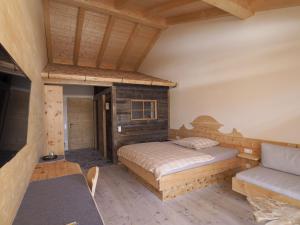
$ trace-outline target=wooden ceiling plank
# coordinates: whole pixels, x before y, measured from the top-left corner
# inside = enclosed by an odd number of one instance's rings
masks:
[[[84,8],[84,9],[100,13],[108,14],[116,17],[129,20],[129,21],[139,23],[156,28],[162,29],[166,29],[167,25],[164,18],[152,18],[154,17],[149,18],[145,17],[141,11],[136,11],[125,9],[119,9],[115,8],[114,4],[108,4],[101,1],[91,0],[54,0],[54,1],[69,5],[71,5]]]
[[[129,50],[134,43],[134,38],[135,40],[136,35],[138,32],[139,24],[135,24],[125,46],[118,60],[116,68],[118,69],[116,70],[119,70],[123,64],[124,61],[127,55]]]
[[[83,8],[79,8],[78,13],[77,19],[76,32],[75,41],[74,52],[74,56],[73,61],[74,65],[78,65],[78,61],[80,49],[81,38],[82,34],[84,20],[85,14],[85,10]]]
[[[146,57],[147,55],[153,47],[156,42],[160,36],[161,32],[161,30],[157,30],[157,31],[152,38],[149,43],[139,60],[136,65],[134,71],[138,71],[139,68]]]
[[[217,8],[213,8],[211,9],[207,9],[181,15],[168,17],[166,20],[168,24],[168,25],[172,25],[189,22],[196,21],[211,19],[228,16],[231,15],[226,12]]]
[[[101,46],[99,50],[98,57],[97,55],[96,67],[99,67],[101,63],[102,59],[108,44],[111,34],[112,30],[115,20],[116,19],[112,16],[109,16],[109,17],[106,28],[104,36],[102,41]]]
[[[52,47],[52,43],[50,27],[50,21],[49,4],[49,0],[45,0],[43,1],[44,13],[44,20],[45,26],[46,40],[47,50],[48,62],[51,63],[53,62]]]
[[[129,0],[114,0],[114,5],[116,9],[123,9],[128,1]]]
[[[241,19],[245,19],[249,17],[254,15],[254,13],[249,4],[249,0],[201,0],[204,2],[227,12],[234,16],[235,16]]]
[[[291,7],[300,6],[300,0],[273,0],[270,2],[271,1],[253,0],[250,3],[252,9],[254,9],[254,11],[262,11],[275,9],[282,8]]]
[[[146,16],[152,15],[156,13],[159,13],[171,10],[172,9],[185,5],[186,5],[193,2],[199,1],[201,0],[170,0],[166,2],[164,2],[162,3],[149,8],[145,10],[144,11],[144,15],[148,15]]]

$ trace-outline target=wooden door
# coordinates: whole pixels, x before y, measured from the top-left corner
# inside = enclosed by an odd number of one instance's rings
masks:
[[[107,157],[107,152],[106,133],[106,118],[105,99],[105,95],[99,95],[96,100],[97,108],[97,133],[98,147],[97,145],[98,151],[100,152],[101,158],[102,156],[105,160]]]
[[[63,105],[63,90],[62,86],[44,85],[45,97],[45,124],[47,139],[46,154],[53,152],[58,155],[64,155],[64,138]]]
[[[67,109],[68,131],[68,146],[69,150],[93,148],[95,147],[94,142],[94,120],[93,99],[89,98],[67,98]]]

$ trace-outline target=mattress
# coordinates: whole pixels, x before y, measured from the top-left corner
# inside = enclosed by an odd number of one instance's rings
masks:
[[[239,153],[240,152],[236,149],[218,146],[213,146],[215,147],[211,147],[199,150],[195,150],[195,151],[210,155],[215,159],[206,162],[198,163],[188,166],[184,167],[180,169],[176,169],[171,171],[167,174],[166,175],[174,173],[183,171],[189,169],[195,168],[207,165],[225,160],[228,160],[236,157]],[[173,145],[173,144],[169,142],[169,143]]]
[[[234,149],[219,147],[213,147],[200,150],[196,150],[190,149],[176,145],[171,142],[150,142],[124,146],[118,150],[118,156],[124,158],[129,161],[133,162],[138,165],[142,167],[146,170],[153,173],[158,180],[163,176],[178,172],[185,170],[202,166],[212,163],[233,158],[238,154],[238,151]]]
[[[237,179],[242,180],[269,190],[285,195],[294,199],[300,200],[300,176],[272,169],[267,168],[260,166],[241,172],[236,175]]]

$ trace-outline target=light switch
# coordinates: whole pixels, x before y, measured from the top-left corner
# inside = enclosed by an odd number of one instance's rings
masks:
[[[120,134],[122,130],[121,126],[118,126],[118,131]]]

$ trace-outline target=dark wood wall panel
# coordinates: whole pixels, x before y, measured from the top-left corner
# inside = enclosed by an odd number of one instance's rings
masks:
[[[118,148],[124,145],[138,143],[156,141],[166,141],[168,138],[168,121],[169,117],[168,100],[168,88],[164,87],[158,87],[138,85],[116,85],[116,119],[117,121],[116,126],[121,126],[122,130],[121,133],[116,132],[114,138],[114,144],[115,148],[114,157],[114,161],[116,161],[116,152]],[[157,119],[153,120],[131,120],[131,99],[157,100]]]

